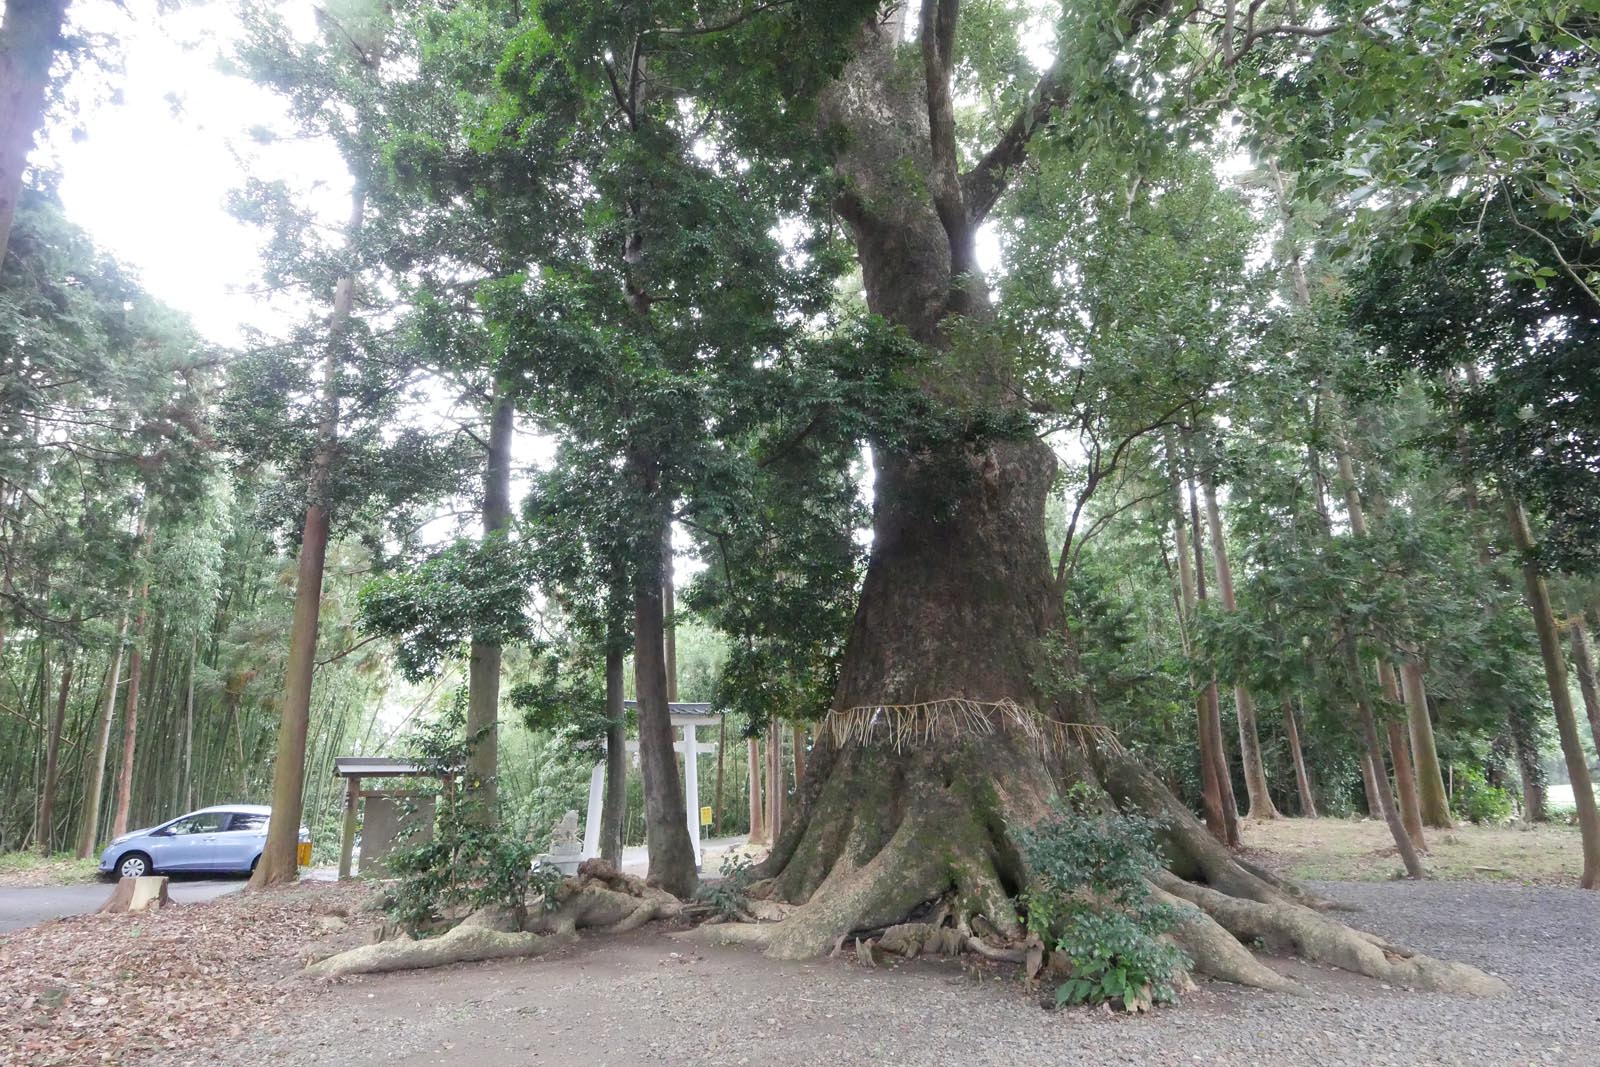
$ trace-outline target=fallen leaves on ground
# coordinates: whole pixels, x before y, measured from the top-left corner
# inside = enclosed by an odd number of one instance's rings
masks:
[[[79,884],[96,880],[97,866],[94,860],[79,860],[70,856],[54,856],[47,858],[30,854],[9,853],[0,857],[0,887],[11,888]]]
[[[152,913],[75,916],[0,935],[0,1063],[44,1067],[57,1065],[134,1064],[181,1052],[180,1061],[202,1062],[202,1052],[262,1026],[270,1018],[286,1018],[283,1002],[310,995],[313,986],[292,980],[315,945],[334,940],[344,946],[360,936],[353,926],[368,919],[359,910],[369,888],[361,884],[304,882],[292,886],[235,894],[198,904],[173,904]]]

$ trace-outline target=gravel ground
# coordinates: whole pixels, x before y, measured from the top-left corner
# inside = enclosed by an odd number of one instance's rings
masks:
[[[1312,989],[1307,997],[1276,996],[1208,982],[1176,1007],[1132,1019],[1090,1010],[1044,1012],[1011,981],[972,972],[957,962],[912,961],[871,971],[841,960],[796,964],[768,961],[745,949],[695,947],[652,929],[618,939],[592,939],[545,959],[351,980],[319,992],[293,1021],[272,1020],[212,1062],[227,1065],[441,1064],[468,1067],[508,1064],[660,1065],[998,1065],[1222,1065],[1226,1067],[1374,1067],[1448,1064],[1475,1067],[1600,1067],[1600,896],[1569,889],[1529,889],[1458,883],[1321,883],[1324,893],[1362,908],[1353,920],[1395,941],[1481,966],[1506,978],[1517,991],[1498,1002],[1402,991],[1344,973],[1282,962]]]

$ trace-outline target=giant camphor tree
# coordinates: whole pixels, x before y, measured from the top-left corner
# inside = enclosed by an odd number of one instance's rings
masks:
[[[1058,55],[1036,86],[1001,85],[999,97],[1018,106],[989,147],[971,155],[957,123],[959,88],[980,64],[968,65],[971,31],[956,0],[929,0],[915,5],[864,3],[735,9],[729,32],[744,56],[781,40],[790,63],[797,62],[796,45],[843,25],[848,57],[817,96],[816,122],[830,146],[836,210],[854,241],[869,308],[934,353],[915,388],[950,407],[972,413],[971,432],[874,443],[874,544],[835,696],[801,792],[801,805],[765,864],[772,896],[802,904],[779,925],[743,929],[783,957],[824,953],[852,930],[898,923],[925,903],[952,895],[961,930],[988,929],[1007,941],[1023,937],[1014,897],[1029,881],[1011,829],[1047,815],[1063,781],[1087,781],[1169,818],[1173,867],[1207,884],[1164,875],[1159,885],[1193,903],[1179,935],[1204,971],[1273,987],[1282,980],[1260,968],[1236,937],[1282,937],[1306,954],[1418,984],[1485,989],[1498,985],[1473,971],[1412,956],[1395,957],[1301,902],[1308,898],[1235,860],[1137,764],[1098,740],[1093,725],[1042,699],[1050,639],[1061,632],[1061,603],[1052,595],[1044,530],[1045,503],[1056,469],[1050,448],[1034,435],[1006,344],[985,330],[994,315],[976,257],[976,233],[1044,133],[1075,107],[1074,124],[1124,121],[1105,76],[1146,30],[1182,14],[1160,4],[1073,7],[1056,26]]]

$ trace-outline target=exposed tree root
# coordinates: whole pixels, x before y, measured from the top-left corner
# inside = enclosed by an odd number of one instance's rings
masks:
[[[616,873],[609,865],[586,865],[578,879],[568,879],[557,891],[557,906],[544,911],[542,901],[529,901],[526,919],[521,920],[509,911],[487,909],[472,913],[440,937],[414,940],[399,938],[384,940],[331,956],[306,967],[306,976],[327,978],[358,974],[430,968],[449,964],[541,955],[578,939],[580,929],[615,934],[633,930],[655,919],[677,915],[682,902],[664,891],[645,886],[640,880]]]
[[[1391,983],[1423,990],[1487,996],[1503,995],[1510,990],[1502,980],[1465,964],[1437,960],[1402,947],[1387,944],[1378,937],[1340,924],[1309,908],[1294,904],[1268,904],[1242,899],[1162,873],[1155,879],[1161,888],[1196,905],[1241,942],[1258,941],[1270,947],[1291,952],[1306,960],[1326,964]]]
[[[1261,963],[1249,949],[1196,905],[1157,887],[1152,890],[1156,898],[1179,911],[1183,918],[1170,935],[1189,957],[1196,972],[1227,982],[1278,992],[1303,993],[1300,986]]]
[[[1266,966],[1246,947],[1254,942],[1401,986],[1478,995],[1503,994],[1505,983],[1470,966],[1431,959],[1344,925],[1325,914],[1339,906],[1241,859],[1224,847],[1136,759],[1119,752],[1059,753],[1051,759],[1002,733],[900,750],[860,744],[840,750],[820,742],[795,816],[764,863],[757,893],[769,903],[788,902],[791,907],[765,913],[782,921],[702,927],[689,936],[713,943],[759,945],[771,956],[790,959],[823,956],[858,938],[870,949],[904,955],[974,953],[996,961],[1020,963],[1030,976],[1040,968],[1044,947],[1026,938],[1016,899],[1029,880],[1010,830],[1045,815],[1061,781],[1088,781],[1104,787],[1110,801],[1134,806],[1162,819],[1169,869],[1151,878],[1158,899],[1178,909],[1183,918],[1170,936],[1189,956],[1196,972],[1235,983],[1285,993],[1304,992],[1297,983]]]

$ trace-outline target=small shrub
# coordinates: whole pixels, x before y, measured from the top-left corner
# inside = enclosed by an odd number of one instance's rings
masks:
[[[1144,877],[1159,866],[1154,838],[1161,824],[1140,814],[1099,808],[1103,796],[1080,784],[1058,803],[1054,815],[1017,834],[1034,883],[1025,896],[1029,928],[1066,967],[1066,978],[1056,989],[1056,1005],[1113,1003],[1132,1013],[1175,1000],[1175,984],[1189,964],[1182,952],[1160,937],[1179,922],[1177,911],[1154,900]]]
[[[513,915],[518,926],[525,926],[527,902],[532,897],[551,909],[562,876],[555,866],[534,863],[539,850],[529,840],[486,815],[474,792],[464,791],[453,797],[442,796],[436,785],[437,813],[431,836],[418,829],[416,839],[390,853],[385,863],[395,880],[384,890],[383,905],[386,915],[414,937],[439,931],[469,912],[485,908],[501,908]],[[467,747],[460,699],[442,718],[419,729],[409,740],[413,759],[437,772],[446,772],[464,765]]]
[[[748,914],[748,901],[747,890],[754,877],[754,865],[750,855],[730,853],[723,857],[720,867],[722,878],[716,883],[702,883],[697,895],[700,899],[710,905],[720,917],[731,920],[742,918]]]
[[[1513,799],[1506,789],[1488,783],[1482,771],[1473,766],[1457,766],[1454,771],[1454,785],[1452,805],[1459,816],[1475,824],[1486,825],[1502,824],[1510,819],[1513,811]]]

